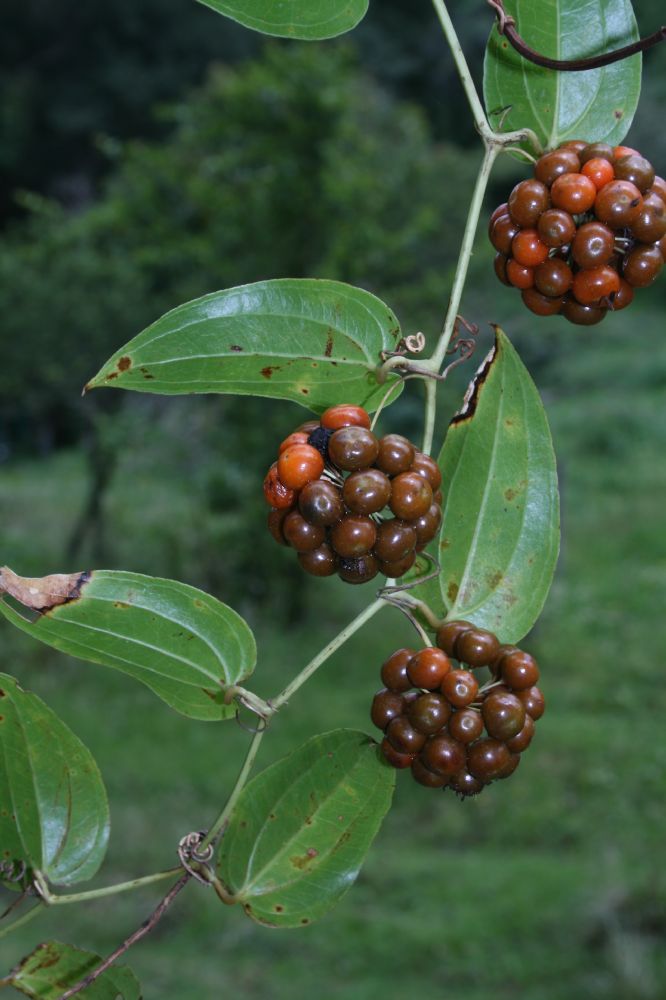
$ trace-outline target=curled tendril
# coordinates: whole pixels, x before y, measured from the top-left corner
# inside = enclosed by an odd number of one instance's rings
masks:
[[[199,851],[199,846],[206,837],[205,831],[193,831],[180,839],[177,850],[180,863],[188,874],[202,884],[211,887],[211,880],[202,874],[193,864],[204,867],[209,872],[209,864],[212,859],[214,851],[213,845],[209,844],[203,851]]]

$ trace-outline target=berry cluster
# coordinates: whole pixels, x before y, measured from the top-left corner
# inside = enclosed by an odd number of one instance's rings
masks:
[[[385,759],[396,768],[410,768],[413,778],[426,787],[451,789],[462,797],[478,794],[489,782],[508,777],[516,770],[522,753],[532,741],[535,721],[544,713],[545,701],[537,684],[539,671],[534,658],[513,646],[501,645],[492,633],[464,621],[449,621],[437,631],[437,645],[419,650],[398,649],[382,665],[381,676],[385,687],[374,696],[371,712],[372,722],[386,733],[381,748]],[[488,680],[482,687],[473,671],[485,667],[491,671]],[[459,668],[453,668],[450,656],[459,661]]]
[[[649,161],[629,147],[573,140],[542,156],[535,164],[535,177],[515,185],[507,203],[497,207],[490,220],[489,238],[497,252],[494,265],[497,277],[504,284],[521,290],[523,302],[532,312],[542,316],[560,314],[574,324],[592,325],[602,320],[609,309],[616,311],[626,308],[633,300],[634,289],[650,285],[662,268],[666,254],[666,181],[657,175]]]
[[[347,583],[364,583],[380,573],[396,578],[405,574],[415,561],[416,553],[425,547],[437,533],[441,520],[441,474],[435,460],[417,450],[406,437],[392,433],[378,439],[371,431],[370,415],[358,406],[340,405],[329,408],[318,421],[306,422],[280,444],[278,459],[270,468],[264,482],[265,498],[272,508],[268,518],[269,530],[278,543],[293,547],[304,570],[315,576],[337,575]]]

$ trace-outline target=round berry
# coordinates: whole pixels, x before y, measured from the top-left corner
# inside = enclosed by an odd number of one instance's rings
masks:
[[[580,154],[587,148],[588,144],[585,140],[569,140],[559,145],[558,149],[572,149],[580,158]]]
[[[338,576],[346,582],[353,584],[362,584],[371,580],[379,573],[379,564],[377,559],[370,553],[367,555],[355,558],[339,558],[337,568]]]
[[[432,503],[433,491],[429,482],[417,472],[411,472],[401,473],[392,480],[392,490],[389,505],[396,517],[408,520],[412,520],[420,517],[428,511]]]
[[[503,654],[496,662],[496,668],[502,679],[508,687],[515,691],[531,688],[539,681],[539,670],[535,659],[528,653],[517,649],[513,649]]]
[[[576,225],[572,215],[560,209],[548,209],[541,217],[538,222],[537,231],[542,242],[550,248],[559,248],[569,244],[575,235]]]
[[[642,243],[657,243],[666,233],[666,207],[662,199],[655,195],[649,194],[644,197],[642,205],[638,209],[632,225],[631,234]]]
[[[413,522],[416,533],[417,541],[417,548],[422,549],[434,538],[438,531],[441,523],[442,517],[441,507],[437,504],[433,503],[427,512]]]
[[[583,305],[598,305],[604,299],[617,293],[620,287],[620,278],[616,270],[607,264],[603,266],[582,270],[575,274],[572,289],[573,294],[577,301]]]
[[[504,741],[511,739],[521,731],[525,722],[526,712],[525,707],[516,695],[506,692],[491,690],[484,700],[482,706],[482,715],[485,727],[491,737]]]
[[[663,258],[658,245],[642,245],[637,246],[626,256],[623,266],[623,278],[633,287],[646,287],[654,281],[663,265]]]
[[[347,404],[341,404],[329,408],[322,414],[320,422],[321,426],[329,430],[336,430],[347,427],[353,426],[357,426],[369,429],[371,425],[370,416],[364,409],[358,406]]]
[[[316,420],[313,420],[302,423],[296,430],[297,433],[302,432],[309,436],[312,433],[317,429],[320,428],[320,423]]]
[[[492,225],[496,220],[496,219],[505,214],[508,214],[508,203],[501,203],[492,213],[489,222],[489,230]]]
[[[516,695],[523,704],[527,713],[533,720],[537,721],[543,714],[545,710],[545,700],[543,695],[539,688],[535,686],[526,690],[517,692]]]
[[[494,258],[493,263],[494,270],[497,277],[500,282],[507,286],[511,286],[511,283],[508,278],[506,269],[509,258],[505,255],[500,253],[497,253]]]
[[[663,178],[657,175],[648,193],[649,194],[654,194],[661,198],[666,204],[666,180]]]
[[[487,783],[497,778],[503,769],[508,764],[510,753],[505,744],[493,738],[480,740],[468,747],[467,756],[467,768],[472,775],[482,781]]]
[[[524,290],[532,287],[534,283],[534,268],[521,265],[513,259],[508,259],[506,267],[506,274],[511,286]]]
[[[530,179],[521,182],[514,187],[508,200],[509,213],[514,222],[523,229],[535,226],[540,216],[550,205],[549,191],[546,185],[537,179]]]
[[[377,468],[388,475],[393,476],[410,469],[415,453],[414,447],[408,439],[398,434],[389,434],[379,439],[376,463]]]
[[[536,268],[534,272],[535,287],[542,295],[553,298],[561,297],[569,290],[573,281],[573,273],[568,264],[562,260],[554,257],[547,260]]]
[[[280,480],[290,489],[299,490],[307,483],[319,477],[324,469],[324,459],[317,449],[308,444],[296,444],[290,446],[280,454],[277,467]]]
[[[445,698],[440,694],[431,692],[419,695],[409,706],[408,715],[410,721],[414,728],[427,735],[432,735],[440,731],[447,722],[451,713],[451,707]]]
[[[562,175],[555,180],[551,188],[551,198],[554,207],[559,208],[573,215],[589,211],[594,204],[597,193],[597,189],[590,178],[581,173],[569,173]]]
[[[413,686],[430,690],[438,688],[445,676],[451,669],[451,664],[447,655],[437,647],[427,647],[418,651],[409,662],[407,668],[408,675]]]
[[[641,194],[638,188],[631,182],[622,180],[614,180],[605,186],[596,196],[594,204],[594,212],[598,220],[613,229],[623,229],[631,226],[642,200]]]
[[[510,253],[513,240],[520,230],[520,227],[516,225],[508,214],[499,217],[493,224],[490,231],[490,240],[494,248],[499,252],[506,255]]]
[[[397,751],[386,738],[382,742],[380,749],[387,762],[393,767],[397,769],[404,769],[410,767],[415,755],[413,754],[404,754]]]
[[[437,645],[449,656],[455,656],[455,646],[459,636],[463,633],[474,628],[470,622],[462,620],[452,620],[443,623],[438,629],[436,637]]]
[[[612,307],[613,311],[619,311],[630,305],[633,300],[634,296],[633,288],[624,278],[620,278],[620,288],[619,290],[612,299]]]
[[[521,297],[523,302],[528,309],[537,315],[544,316],[549,316],[557,314],[561,309],[565,299],[562,296],[555,298],[544,295],[533,288],[522,290]]]
[[[283,440],[279,447],[279,454],[280,454],[292,445],[301,444],[308,444],[308,434],[301,431],[290,433],[287,438]]]
[[[441,691],[452,706],[458,708],[465,708],[476,699],[479,688],[478,682],[470,671],[459,669],[450,671],[443,679],[441,683]]]
[[[465,708],[460,710],[455,711],[448,722],[448,730],[451,737],[463,744],[467,744],[472,742],[480,737],[484,729],[483,719],[479,711],[469,708]]]
[[[269,530],[275,541],[284,546],[288,544],[284,537],[282,530],[282,524],[285,518],[290,511],[288,507],[287,509],[272,509],[269,513],[267,521]]]
[[[588,305],[582,305],[573,298],[567,297],[561,309],[561,314],[570,322],[579,325],[594,325],[602,320],[606,316],[607,309]]]
[[[299,495],[298,502],[300,511],[305,520],[314,525],[328,527],[340,521],[344,513],[344,506],[339,488],[324,479],[317,479],[306,484]]]
[[[416,553],[414,550],[400,560],[392,561],[385,561],[379,560],[379,572],[390,578],[396,579],[401,577],[411,569],[416,560]]]
[[[403,701],[401,695],[386,689],[382,689],[375,694],[371,708],[371,717],[373,724],[383,731],[392,720],[401,716],[403,712]]]
[[[375,523],[370,517],[362,515],[347,515],[334,525],[330,532],[330,544],[336,553],[345,558],[355,558],[363,556],[371,552],[375,543],[377,531]]]
[[[282,525],[282,531],[286,542],[298,552],[309,552],[319,548],[325,541],[325,531],[322,527],[313,525],[306,521],[298,511],[294,510],[287,514]]]
[[[421,759],[417,756],[413,761],[411,765],[412,776],[414,780],[426,787],[435,788],[443,788],[449,783],[449,776],[442,774],[436,774],[424,765]]]
[[[520,764],[520,755],[517,753],[510,753],[509,758],[506,764],[497,775],[497,779],[506,779],[512,775]]]
[[[402,693],[409,690],[411,686],[407,671],[407,665],[411,659],[415,654],[415,650],[410,648],[400,648],[390,655],[383,664],[381,670],[381,679],[386,688],[397,693]]]
[[[473,776],[466,768],[463,768],[452,776],[449,782],[448,787],[455,791],[459,797],[464,798],[473,796],[479,794],[483,789],[485,783]]]
[[[597,191],[615,178],[615,173],[612,162],[604,158],[590,158],[582,167],[581,173],[588,177],[593,183]]]
[[[608,144],[601,142],[596,142],[587,145],[583,151],[579,154],[581,163],[583,165],[595,159],[602,159],[612,164],[614,157],[613,147]]]
[[[416,450],[414,459],[410,471],[418,473],[430,483],[433,493],[440,488],[442,480],[442,474],[436,461],[430,456]]]
[[[511,250],[512,255],[516,262],[523,266],[532,268],[544,262],[548,256],[548,247],[542,242],[536,229],[523,229],[517,234],[512,243]],[[511,276],[507,270],[507,273],[511,281]]]
[[[386,730],[386,737],[397,752],[410,754],[417,753],[425,745],[426,737],[423,733],[416,730],[411,724],[407,718],[403,716],[399,716],[390,721]]]
[[[325,577],[333,575],[337,570],[337,557],[328,544],[324,543],[318,548],[308,552],[299,553],[298,557],[301,567],[311,575],[319,577]]]
[[[479,628],[474,628],[461,634],[458,638],[455,645],[455,654],[456,658],[472,667],[481,667],[489,664],[496,658],[500,645],[498,640],[494,634],[487,630]]]
[[[613,231],[607,226],[602,223],[594,221],[581,225],[576,233],[572,243],[571,250],[574,261],[581,268],[594,268],[605,264],[609,262],[615,250],[615,237]]]
[[[651,187],[655,179],[655,173],[654,169],[648,160],[638,154],[631,154],[616,160],[615,165],[615,175],[618,179],[628,181],[634,184],[638,188],[641,193],[647,192]]]
[[[531,716],[526,713],[525,721],[521,730],[513,737],[507,741],[507,746],[510,751],[517,754],[521,753],[528,747],[532,740],[535,728],[534,722]]]
[[[370,468],[351,473],[345,481],[342,494],[344,502],[352,513],[363,514],[371,514],[381,511],[387,504],[391,494],[391,485],[389,480],[383,472],[376,468]]]
[[[283,483],[278,473],[278,463],[274,462],[271,466],[264,480],[263,486],[264,494],[267,503],[274,508],[281,509],[288,509],[294,506],[296,499],[296,494],[295,490],[288,487]]]
[[[437,735],[429,738],[421,752],[421,759],[425,766],[437,773],[451,776],[464,767],[465,761],[465,751],[463,746],[446,735]]]
[[[574,149],[561,148],[545,154],[536,162],[534,170],[536,178],[545,185],[550,186],[561,174],[579,172],[581,166],[579,158]]]
[[[399,519],[389,519],[382,522],[377,529],[376,541],[374,547],[374,552],[377,557],[384,562],[395,562],[401,560],[413,552],[417,541],[416,527]]]
[[[377,439],[368,429],[358,426],[349,426],[335,431],[329,441],[329,455],[331,462],[339,468],[348,471],[353,471],[371,466],[377,457],[379,447]]]

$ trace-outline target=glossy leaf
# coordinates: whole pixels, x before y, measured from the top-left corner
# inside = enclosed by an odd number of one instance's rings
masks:
[[[305,40],[325,39],[339,35],[354,28],[366,14],[369,0],[279,0],[201,0],[204,4],[250,28],[268,35]]]
[[[35,695],[22,689],[12,677],[0,673],[0,861],[12,866],[14,874],[18,874],[23,862],[29,870],[39,869],[52,884],[66,885],[89,879],[97,871],[106,851],[109,833],[109,812],[105,789],[97,766],[89,751],[48,706]]]
[[[330,909],[354,881],[370,845],[391,802],[396,772],[380,759],[376,745],[363,733],[340,729],[309,740],[295,752],[263,771],[244,788],[219,848],[218,869],[220,877],[255,921],[277,927],[294,927],[309,924]]]
[[[546,416],[535,385],[505,334],[497,329],[495,346],[469,387],[464,408],[451,422],[439,459],[445,497],[440,541],[431,549],[440,561],[440,577],[415,591],[442,617],[467,619],[498,634],[503,642],[518,642],[538,619],[552,581],[559,547],[559,510],[556,463]]]
[[[495,113],[511,107],[501,126],[504,131],[528,127],[535,131],[545,148],[552,148],[568,139],[581,139],[619,144],[628,132],[638,103],[641,80],[641,56],[637,55],[596,70],[580,72],[557,72],[540,67],[526,60],[493,28],[486,51],[484,79],[485,106],[495,122]],[[546,56],[557,59],[585,58],[621,47],[637,39],[638,31],[630,0],[547,0],[537,3],[532,0],[505,0],[506,12],[515,17],[517,29],[528,45]]]
[[[56,605],[31,620],[18,612],[5,601],[0,601],[0,610],[9,621],[33,637],[72,656],[121,670],[142,682],[174,709],[184,715],[201,720],[217,720],[232,717],[236,708],[224,704],[225,689],[247,677],[254,668],[256,657],[255,641],[249,627],[237,613],[211,596],[195,588],[178,582],[121,571],[97,570],[89,574],[83,574],[72,599]]]
[[[86,387],[110,386],[154,393],[174,394],[211,392],[261,396],[292,400],[319,413],[334,403],[348,402],[375,409],[387,388],[378,384],[376,374],[381,352],[394,350],[401,336],[398,321],[385,304],[366,291],[332,280],[286,279],[261,282],[214,293],[171,310],[118,351]]]
[[[10,981],[12,986],[25,995],[36,1000],[58,1000],[64,991],[73,986],[92,972],[101,964],[102,960],[98,955],[59,942],[51,941],[39,945],[12,973]],[[124,966],[114,965],[81,993],[88,1000],[141,1000],[140,984],[131,970]]]

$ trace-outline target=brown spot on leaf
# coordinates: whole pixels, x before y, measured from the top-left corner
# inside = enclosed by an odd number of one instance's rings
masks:
[[[280,905],[281,904],[276,904],[274,908],[275,912],[280,913],[284,912],[284,906]]]
[[[458,584],[453,581],[451,581],[448,586],[447,591],[447,596],[449,600],[453,603],[458,595],[459,588]]]
[[[487,579],[488,586],[492,589],[494,589],[498,587],[502,580],[504,575],[500,570],[496,571],[496,572],[488,574]]]
[[[308,918],[302,918],[300,922],[302,926],[303,925],[307,925],[310,922]]]
[[[624,111],[620,109],[616,109],[614,112],[614,116],[617,121],[621,120],[624,116]]]
[[[517,494],[515,490],[508,488],[505,492],[505,499],[510,502],[515,498]]]
[[[2,689],[0,689],[0,698],[2,698],[6,697],[6,692]]]
[[[130,369],[132,364],[132,359],[128,356],[123,356],[118,360],[117,367],[120,372],[124,372]]]
[[[45,613],[53,608],[70,602],[79,598],[82,586],[91,578],[88,571],[71,574],[55,574],[40,578],[22,578],[6,566],[0,569],[0,595],[7,593],[25,607]]]
[[[119,609],[128,609],[132,606],[131,605],[125,602],[119,601],[115,601],[113,606]]]
[[[441,540],[440,545],[440,549],[443,551],[447,549],[451,544],[451,540],[447,538],[445,538]]]
[[[329,327],[327,331],[327,339],[325,348],[324,353],[325,357],[331,357],[333,350],[334,343],[333,336],[333,330]]]
[[[243,350],[242,346],[233,344],[228,348],[233,352],[242,352]]]
[[[302,394],[307,395],[309,394],[309,389],[306,388],[302,386],[300,390]]]
[[[498,355],[497,337],[495,344],[483,361],[469,385],[464,397],[463,404],[459,412],[455,414],[451,420],[451,426],[471,419],[476,411],[481,390],[487,379],[493,364]]]
[[[271,378],[274,372],[280,369],[280,366],[267,366],[262,369],[260,373],[264,378],[269,379]]]
[[[105,378],[106,381],[110,381],[117,378],[119,373],[116,371],[109,373]]]

